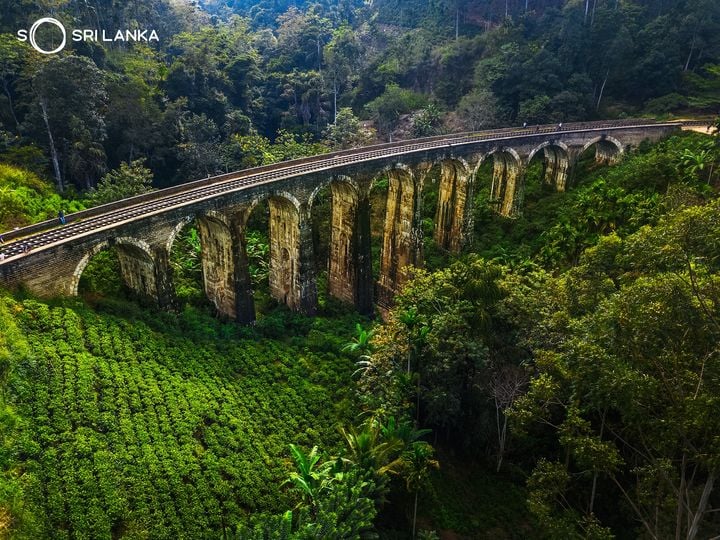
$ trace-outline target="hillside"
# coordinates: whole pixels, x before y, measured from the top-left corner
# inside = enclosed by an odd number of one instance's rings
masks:
[[[150,170],[156,188],[320,150],[317,146],[343,148],[369,141],[502,126],[623,117],[713,114],[719,109],[720,5],[710,0],[645,1],[575,0],[412,2],[394,0],[325,2],[171,2],[156,0],[149,2],[62,3],[54,15],[68,27],[149,28],[159,32],[160,41],[123,46],[86,41],[71,42],[60,55],[40,55],[14,34],[45,13],[30,3],[11,2],[0,26],[3,91],[0,95],[0,161],[34,170],[63,190],[87,191],[124,162],[140,161]],[[268,151],[270,143],[279,141],[284,150],[279,155]],[[58,37],[47,29],[38,39],[50,42]]]
[[[720,530],[720,421],[720,133],[709,128],[705,133],[678,132],[654,144],[612,148],[602,139],[553,144],[510,163],[510,149],[490,148],[472,178],[438,163],[419,179],[379,173],[360,200],[339,207],[330,186],[320,186],[299,210],[262,200],[208,234],[209,217],[195,206],[161,248],[120,244],[111,232],[86,266],[67,263],[78,298],[36,298],[26,290],[0,290],[0,539],[474,540],[716,538]],[[720,109],[720,3],[715,0],[258,0],[10,1],[4,1],[0,21],[0,232],[67,213],[212,175],[391,140],[500,127],[628,118],[713,118]],[[412,241],[412,260],[423,260],[422,268],[398,267],[407,246],[390,246],[393,304],[366,318],[328,293],[331,254],[373,261],[361,271],[378,282],[386,233],[392,244]],[[158,42],[68,40],[62,52],[40,54],[63,40],[57,24],[42,24],[34,45],[19,38],[40,18],[52,16],[67,30],[144,29],[157,31]],[[256,306],[252,325],[233,322],[208,295],[217,286],[224,300],[235,298],[240,282]],[[318,291],[318,316],[302,316],[277,300],[303,289]],[[435,244],[435,231],[458,225],[462,251],[453,254]],[[161,268],[168,310],[147,304],[157,290]],[[292,224],[287,247],[277,242],[283,215]],[[435,219],[463,201],[463,216],[435,223]],[[502,217],[497,208],[516,195],[524,203]],[[339,229],[345,250],[329,240]],[[284,279],[271,294],[271,273]],[[545,181],[552,166],[558,183]]]
[[[351,330],[339,320],[302,322],[303,331],[291,341],[278,341],[187,311],[182,317],[143,313],[133,305],[111,303],[93,310],[79,302],[53,305],[3,296],[0,308],[4,339],[2,344],[3,372],[12,409],[7,410],[3,423],[4,498],[16,529],[25,537],[81,538],[210,537],[233,530],[251,512],[280,512],[291,504],[279,486],[286,476],[288,443],[338,448],[340,437],[335,425],[353,421],[356,404],[350,376],[355,366],[338,351]]]
[[[580,474],[573,488],[580,500],[588,496],[587,464],[572,446],[567,470],[553,460],[570,439],[533,424],[549,413],[552,423],[572,420],[564,395],[594,376],[611,393],[612,375],[578,370],[583,344],[614,340],[607,350],[619,350],[613,369],[625,365],[626,334],[606,331],[607,324],[630,324],[647,349],[633,353],[652,355],[677,339],[689,382],[703,380],[707,389],[678,412],[677,422],[690,422],[695,399],[715,400],[713,342],[715,258],[710,258],[717,241],[717,175],[693,165],[688,156],[715,149],[711,137],[687,132],[637,151],[612,168],[583,163],[570,192],[549,194],[529,189],[526,215],[513,222],[489,215],[481,192],[476,203],[477,240],[459,260],[440,255],[427,240],[429,271],[417,270],[386,322],[371,325],[325,299],[322,316],[311,320],[268,305],[254,328],[219,322],[191,298],[180,314],[155,312],[122,299],[123,289],[103,272],[91,274],[84,300],[42,302],[19,295],[2,297],[0,356],[3,380],[2,525],[12,538],[111,538],[218,537],[259,538],[285,523],[282,512],[298,505],[287,526],[296,537],[343,523],[357,523],[356,531],[378,530],[383,538],[402,538],[418,492],[420,527],[469,538],[529,538],[536,533],[570,537],[590,525],[619,537],[632,530],[629,507],[604,475],[598,487],[606,496],[589,516],[550,487],[556,475]],[[395,426],[396,419],[418,417],[431,434],[441,466],[427,469],[419,491],[408,489],[410,454],[397,445],[413,428]],[[289,444],[306,450],[319,447],[314,504],[292,484],[305,473],[294,476]],[[581,409],[587,427],[572,436],[593,438],[599,406],[618,408],[613,430],[629,428],[632,408],[598,400]],[[695,257],[696,289],[689,288],[684,266],[663,255],[684,251]],[[602,443],[617,468],[637,457],[611,438]],[[351,466],[328,485],[334,460],[341,455]],[[345,495],[328,487],[342,478],[358,483]],[[501,380],[523,389],[497,402]],[[658,305],[662,334],[651,336],[654,317],[647,306]],[[557,408],[544,409],[544,391],[558,392]],[[691,338],[676,335],[690,319],[696,330]],[[699,448],[709,448],[701,433],[687,433]],[[649,400],[661,399],[654,386],[644,389]],[[510,424],[505,440],[495,419]],[[622,317],[623,306],[634,310],[631,321]],[[710,418],[692,419],[711,431]],[[676,448],[668,447],[664,459],[676,458]],[[702,366],[692,359],[709,353]],[[703,531],[716,525],[708,516]],[[678,328],[667,317],[683,320]]]

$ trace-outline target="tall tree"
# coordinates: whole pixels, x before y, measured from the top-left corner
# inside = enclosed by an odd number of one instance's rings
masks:
[[[344,26],[334,30],[332,38],[325,48],[325,60],[327,64],[327,75],[332,85],[333,91],[333,123],[337,122],[338,108],[338,95],[348,89],[353,75],[357,72],[357,66],[362,54],[362,46],[356,34],[351,28]]]
[[[58,191],[64,191],[63,170],[67,171],[72,179],[81,187],[91,188],[105,168],[105,153],[102,144],[106,137],[105,115],[107,99],[104,75],[91,60],[84,57],[66,56],[49,58],[31,77],[31,84],[34,94],[34,105],[26,121],[37,130],[45,130]]]

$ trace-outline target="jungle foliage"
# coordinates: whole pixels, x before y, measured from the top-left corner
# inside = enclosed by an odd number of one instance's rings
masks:
[[[373,325],[321,296],[323,318],[309,319],[275,306],[267,294],[268,242],[264,209],[251,215],[247,249],[261,317],[249,328],[214,319],[202,291],[201,244],[196,223],[179,233],[171,260],[181,311],[167,314],[128,301],[113,250],[95,256],[80,281],[85,300],[42,302],[20,293],[0,297],[0,534],[18,538],[284,538],[437,537],[428,527],[492,538],[701,538],[719,531],[717,482],[719,269],[718,142],[706,136],[687,134],[635,150],[612,168],[581,161],[567,193],[549,193],[541,186],[539,163],[530,165],[523,217],[511,221],[494,216],[482,190],[474,202],[474,241],[459,259],[438,250],[431,240],[434,195],[429,191],[423,208],[428,269],[417,269],[385,322]],[[18,2],[5,2],[0,27],[0,226],[3,230],[192,179],[381,140],[507,125],[647,115],[655,117],[717,113],[720,78],[720,4],[712,0],[468,0],[282,1]],[[14,37],[48,9],[69,27],[155,28],[162,41],[151,46],[74,43],[61,54],[43,57]],[[374,195],[380,199],[387,182],[379,178]]]
[[[511,223],[494,218],[480,224],[483,234],[470,252],[485,250],[485,259],[472,252],[433,271],[415,269],[386,322],[376,328],[361,368],[361,398],[367,407],[385,411],[410,410],[421,426],[432,428],[440,445],[462,453],[468,462],[480,461],[513,479],[526,476],[527,506],[541,537],[560,538],[701,538],[718,530],[716,426],[719,321],[717,289],[720,237],[717,165],[719,157],[717,139],[686,133],[628,155],[619,165],[580,172],[572,191],[538,198],[520,219]],[[466,529],[474,513],[470,509],[458,527],[482,535],[483,528]],[[438,479],[435,489],[444,489],[444,480]]]
[[[507,125],[635,116],[717,112],[720,56],[720,4],[711,0],[674,0],[665,2],[598,0],[512,0],[491,2],[395,0],[324,2],[219,2],[208,0],[196,4],[155,0],[149,2],[59,2],[52,13],[69,28],[145,28],[158,30],[161,42],[145,45],[72,42],[62,54],[43,56],[13,35],[45,12],[30,2],[12,2],[0,25],[0,160],[33,170],[63,189],[90,190],[119,165],[143,159],[156,188],[228,171],[367,142],[374,136],[386,139]]]

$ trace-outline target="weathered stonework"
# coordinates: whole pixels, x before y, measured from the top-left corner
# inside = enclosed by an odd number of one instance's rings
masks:
[[[372,279],[371,254],[370,209],[368,197],[355,182],[348,178],[337,179],[331,183],[332,198],[330,252],[328,275],[328,293],[336,298],[355,305],[361,313],[372,314]]]
[[[299,278],[300,256],[299,250],[300,242],[300,230],[298,209],[288,200],[276,197],[272,197],[269,202],[270,208],[270,291],[272,296],[279,301],[283,302],[293,309],[300,309]]]
[[[565,191],[567,186],[568,174],[570,163],[569,157],[567,149],[555,144],[550,144],[543,149],[544,157],[544,180],[545,184],[554,187],[556,191]]]
[[[434,239],[439,247],[453,253],[459,253],[467,239],[468,223],[471,207],[470,201],[472,181],[475,171],[470,171],[467,164],[457,160],[443,160],[441,164],[441,172],[437,206],[435,218]]]
[[[520,157],[514,149],[503,149],[493,153],[494,164],[491,198],[497,206],[497,212],[503,217],[518,217],[524,194],[524,176],[525,168]]]
[[[389,183],[381,257],[380,274],[378,285],[378,303],[384,306],[390,305],[394,296],[408,278],[406,266],[422,266],[422,232],[419,213],[422,182],[412,170],[406,167],[400,168],[396,167],[389,170],[387,174]]]
[[[544,161],[544,181],[560,191],[567,189],[574,164],[594,145],[596,161],[612,163],[626,150],[647,139],[656,140],[679,129],[678,124],[651,125],[572,130],[547,135],[537,132],[414,150],[403,155],[381,156],[363,162],[333,165],[321,171],[303,173],[253,185],[138,216],[111,225],[76,234],[71,240],[55,242],[0,262],[0,280],[5,287],[24,286],[32,293],[45,297],[77,295],[79,279],[90,259],[103,249],[116,248],[124,281],[137,297],[153,299],[160,307],[173,307],[175,300],[169,256],[175,236],[186,223],[196,217],[200,228],[204,289],[220,314],[250,323],[255,315],[246,249],[245,226],[252,207],[267,198],[270,208],[270,288],[273,296],[293,309],[312,315],[316,310],[317,286],[314,274],[312,233],[309,215],[314,193],[329,185],[333,196],[329,270],[329,294],[354,304],[365,314],[373,311],[369,194],[371,180],[386,172],[389,179],[377,296],[380,306],[388,306],[407,278],[406,266],[422,266],[421,198],[425,177],[433,164],[440,164],[441,174],[434,237],[440,247],[457,253],[467,241],[472,227],[471,201],[477,182],[474,177],[480,163],[486,159],[494,159],[491,199],[500,215],[513,218],[522,212],[525,169],[534,155],[541,154]],[[48,224],[28,227],[22,234],[35,234]]]
[[[237,315],[236,306],[236,295],[234,279],[235,274],[232,239],[229,224],[226,217],[216,214],[210,214],[199,217],[198,224],[202,254],[202,268],[204,289],[207,297],[219,313],[234,319]]]
[[[358,188],[345,179],[331,183],[332,197],[330,250],[328,278],[328,292],[335,297],[349,303],[354,303],[356,299],[357,268],[354,262],[356,250],[354,244],[355,232],[357,228],[359,197]]]
[[[596,145],[596,150],[595,161],[600,164],[612,164],[618,161],[622,152],[622,145],[617,141],[613,141],[606,139],[599,140]]]
[[[314,314],[316,310],[317,292],[313,266],[312,228],[309,216],[299,208],[297,202],[281,196],[273,196],[269,198],[270,216],[270,290],[272,297],[293,309],[306,314]]]

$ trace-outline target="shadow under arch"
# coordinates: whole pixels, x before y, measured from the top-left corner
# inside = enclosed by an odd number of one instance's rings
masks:
[[[531,151],[527,159],[526,166],[529,171],[534,161],[538,156],[542,156],[541,184],[552,187],[556,191],[565,191],[567,187],[569,171],[571,166],[570,153],[568,146],[561,141],[548,141],[541,144]]]
[[[587,142],[580,150],[577,155],[577,161],[581,160],[583,156],[590,148],[595,147],[595,162],[599,164],[611,164],[617,162],[624,151],[624,146],[620,141],[610,136],[602,135]]]
[[[141,300],[157,304],[159,300],[158,279],[155,255],[147,243],[139,239],[128,237],[119,237],[98,243],[81,259],[74,271],[70,290],[73,295],[79,295],[82,275],[91,263],[99,254],[113,250],[117,256],[120,269],[120,276],[125,287]]]

